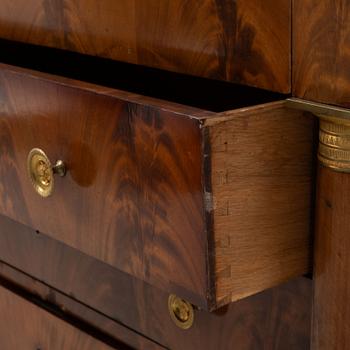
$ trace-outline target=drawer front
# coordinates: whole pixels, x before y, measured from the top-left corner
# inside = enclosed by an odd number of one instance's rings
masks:
[[[78,350],[110,350],[115,349],[85,333],[37,306],[29,302],[23,298],[0,286],[0,311],[1,315],[0,328],[0,348],[6,350],[19,349],[23,349]],[[119,349],[125,349],[124,346]]]
[[[310,270],[310,234],[314,122],[312,117],[297,111],[288,110],[282,101],[218,114],[90,84],[2,65],[0,69],[0,213],[8,216],[83,252],[162,289],[175,293],[206,309],[213,308],[258,292]],[[43,149],[53,164],[57,160],[63,161],[67,169],[66,177],[53,176],[55,185],[51,195],[44,199],[34,191],[27,169],[28,153],[35,148]],[[39,170],[31,167],[31,173],[38,174]]]
[[[1,144],[0,181],[0,212],[33,228],[150,283],[188,295],[200,304],[206,292],[206,245],[201,186],[201,135],[198,121],[179,112],[152,106],[145,98],[139,102],[129,102],[127,93],[120,93],[116,96],[108,95],[102,88],[89,91],[88,87],[71,86],[60,81],[42,79],[37,75],[32,76],[21,71],[16,72],[2,68],[0,72],[0,140]],[[60,159],[67,165],[66,177],[55,177],[55,187],[51,197],[43,198],[34,191],[27,170],[27,155],[33,147],[43,149],[52,162]]]
[[[101,262],[46,236],[36,234],[34,230],[19,224],[0,215],[0,254],[1,260],[24,272],[26,277],[19,278],[19,273],[9,273],[9,267],[0,262],[0,275],[39,295],[45,300],[49,300],[70,313],[81,315],[80,311],[75,308],[67,300],[67,295],[118,322],[146,337],[172,350],[191,350],[195,349],[212,350],[230,350],[234,349],[245,350],[310,350],[310,339],[312,283],[311,279],[301,278],[295,279],[287,283],[226,306],[212,313],[195,308],[193,326],[185,330],[178,327],[171,318],[168,307],[169,294],[142,281],[119,271]],[[102,326],[103,331],[109,329],[109,334],[138,349],[160,349],[142,341],[136,346],[137,336],[132,343],[129,337],[123,336],[107,324]],[[46,284],[43,288],[38,281],[27,282],[29,274]],[[83,318],[88,322],[85,312]]]
[[[206,0],[198,2],[197,0],[124,0],[120,1],[110,0],[95,1],[71,0],[45,3],[40,0],[3,0],[0,16],[0,37],[47,46],[56,47],[133,63],[162,68],[178,72],[211,78],[232,81],[286,93],[290,92],[290,54],[291,22],[291,0],[235,0]]]

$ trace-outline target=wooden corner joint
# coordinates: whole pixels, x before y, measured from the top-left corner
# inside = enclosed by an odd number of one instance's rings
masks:
[[[350,172],[350,120],[322,115],[316,115],[320,118],[319,137],[318,158],[321,164],[324,166],[340,172]]]

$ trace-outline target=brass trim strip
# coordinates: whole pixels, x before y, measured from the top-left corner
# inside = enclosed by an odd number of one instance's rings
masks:
[[[344,123],[350,122],[350,109],[319,103],[305,100],[296,98],[287,98],[286,101],[286,106],[290,108],[297,109],[312,113],[318,116],[322,115],[324,117],[328,117],[332,120],[333,119],[340,119],[344,121]]]

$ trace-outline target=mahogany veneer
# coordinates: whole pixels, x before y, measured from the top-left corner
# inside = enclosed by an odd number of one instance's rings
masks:
[[[350,214],[348,191],[350,184],[349,174],[336,172],[323,166],[319,166],[318,177],[318,191],[315,242],[315,264],[314,299],[312,349],[318,350],[337,349],[348,349],[350,345],[350,310],[348,301],[350,296],[348,274],[350,266],[349,252],[350,246],[349,236]]]
[[[83,320],[106,334],[138,349],[161,349],[160,344],[169,349],[176,350],[191,350],[196,348],[206,350],[230,350],[234,348],[248,350],[265,349],[288,350],[309,350],[310,343],[312,280],[305,278],[299,278],[274,288],[231,304],[213,312],[196,309],[193,326],[187,330],[182,330],[175,325],[169,314],[167,302],[169,294],[142,281],[105,264],[45,235],[36,233],[34,229],[19,224],[0,215],[0,257],[6,263],[0,263],[0,283],[5,283],[4,278],[21,287],[43,300],[45,304],[56,306],[67,314]],[[8,265],[14,266],[16,270]]]
[[[350,246],[349,235],[350,219],[349,192],[350,184],[349,169],[349,136],[348,123],[349,111],[343,110],[345,118],[340,117],[333,108],[328,111],[329,126],[324,127],[320,139],[321,160],[324,166],[319,166],[316,208],[316,222],[314,256],[314,284],[312,350],[350,349],[350,310],[348,301],[350,296],[349,273],[350,266],[349,253]],[[350,36],[350,2],[345,0],[294,0],[294,78],[294,94],[302,98],[350,108],[350,63],[349,58]]]
[[[7,350],[14,349],[41,349],[60,350],[64,349],[69,350],[111,350],[116,349],[123,350],[132,349],[124,346],[118,347],[112,347],[98,340],[33,304],[0,286],[0,310],[1,314],[0,329],[0,347]]]
[[[189,0],[103,0],[95,1],[75,0],[55,1],[29,0],[2,0],[0,16],[0,37],[13,40],[76,51],[88,54],[210,78],[232,81],[286,93],[290,92],[291,0],[235,0]]]
[[[293,93],[295,96],[309,100],[327,103],[346,107],[350,107],[350,77],[349,73],[350,69],[349,57],[350,37],[350,3],[346,0],[296,0],[292,2],[294,7],[293,44]]]
[[[211,309],[257,292],[310,270],[310,232],[314,119],[310,116],[285,108],[284,101],[217,114],[121,91],[9,66],[1,65],[0,70],[0,212],[149,283],[179,295],[202,307]],[[68,166],[68,176],[56,179],[55,192],[50,198],[42,199],[35,193],[27,176],[26,159],[29,151],[35,147],[42,148],[52,160],[63,159]]]
[[[350,107],[350,85],[348,57],[350,6],[346,0],[281,0],[161,0],[107,0],[93,1],[71,0],[2,0],[0,14],[0,313],[0,348],[70,349],[179,349],[228,350],[234,347],[243,350],[269,349],[294,350],[348,348],[349,309],[344,303],[349,285],[340,273],[348,270],[346,230],[348,221],[346,195],[333,189],[347,186],[348,178],[321,167],[319,171],[315,257],[314,307],[311,345],[310,340],[310,313],[311,281],[301,276],[311,271],[313,217],[315,118],[306,112],[291,110],[283,100],[289,96]],[[68,169],[65,177],[55,177],[54,194],[44,199],[35,192],[27,172],[27,156],[34,147],[44,150],[53,163],[60,158]],[[194,325],[185,331],[174,324],[168,309],[168,294],[175,294],[194,305]],[[345,154],[331,146],[330,154]],[[329,142],[339,139],[332,134]]]

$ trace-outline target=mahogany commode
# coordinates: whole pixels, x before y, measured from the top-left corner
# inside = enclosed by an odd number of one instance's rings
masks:
[[[2,332],[11,332],[15,324],[24,322],[22,313],[34,314],[35,324],[27,329],[22,343],[53,347],[54,328],[68,336],[61,341],[69,348],[215,349],[310,349],[312,279],[304,277],[312,272],[312,245],[317,119],[303,101],[291,101],[292,15],[299,5],[288,0],[272,1],[169,1],[90,1],[84,5],[81,0],[47,1],[5,1],[0,14],[0,223],[0,307],[8,317],[14,309],[13,321],[6,324]],[[0,345],[16,347],[16,339],[8,336]],[[45,322],[50,329],[46,339],[40,331],[40,324]]]

